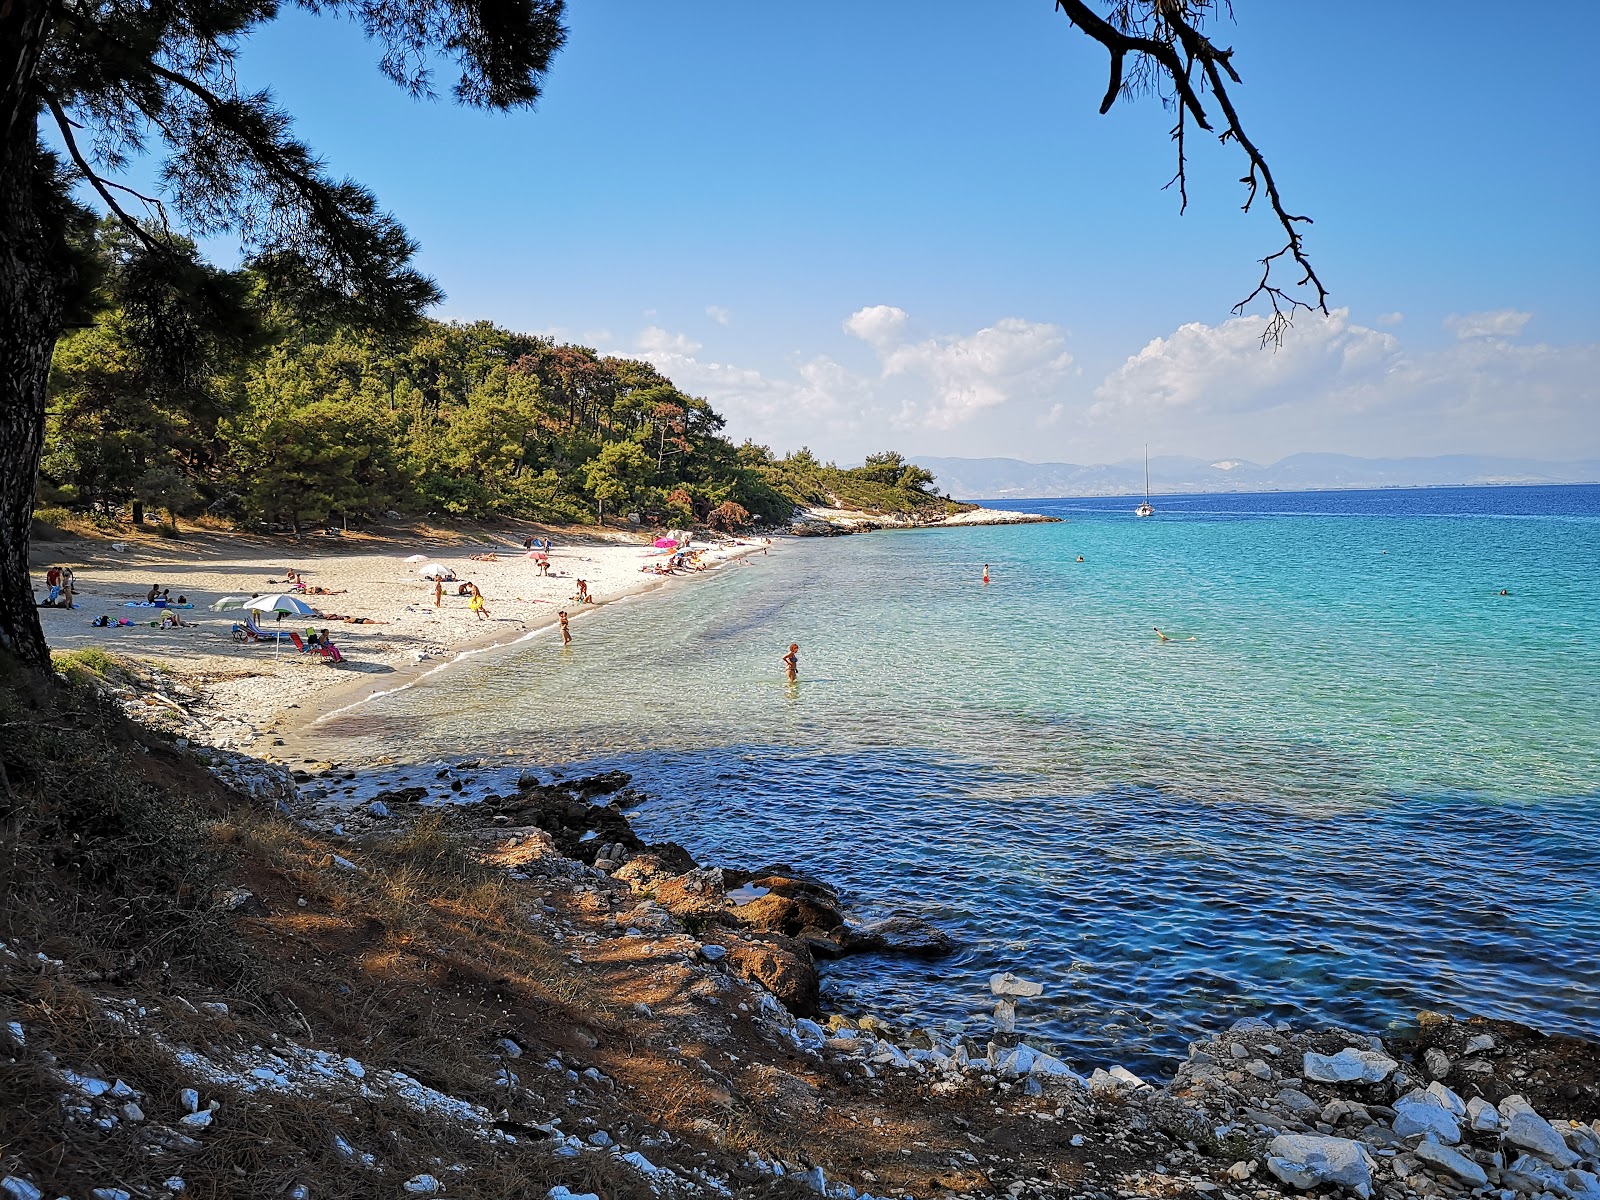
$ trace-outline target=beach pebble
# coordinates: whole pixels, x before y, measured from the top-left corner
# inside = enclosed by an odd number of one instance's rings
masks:
[[[407,1180],[402,1186],[407,1193],[418,1195],[431,1195],[441,1191],[442,1185],[439,1180],[431,1174],[420,1174]]]

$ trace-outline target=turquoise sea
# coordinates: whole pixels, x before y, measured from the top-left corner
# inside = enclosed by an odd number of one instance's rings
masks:
[[[540,767],[624,767],[652,797],[634,817],[642,836],[675,839],[712,864],[789,863],[832,880],[861,914],[914,913],[959,937],[963,951],[937,963],[859,957],[828,965],[825,986],[843,1002],[922,1023],[976,1022],[991,970],[1008,968],[1046,982],[1046,998],[1024,1008],[1026,1030],[1083,1068],[1113,1062],[1164,1075],[1191,1036],[1248,1013],[1377,1029],[1424,1008],[1496,1016],[1600,1038],[1600,486],[1156,497],[1157,516],[1135,520],[1130,499],[1025,501],[1013,507],[1064,517],[1064,524],[895,532],[805,541],[579,622],[569,652],[548,636],[464,662],[326,723],[338,757],[385,753],[413,761],[502,755]],[[801,681],[787,685],[779,660],[790,640],[801,643]]]

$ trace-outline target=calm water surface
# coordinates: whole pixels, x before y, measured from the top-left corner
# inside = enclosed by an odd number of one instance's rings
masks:
[[[1195,1033],[1247,1013],[1378,1028],[1426,1006],[1523,1020],[1600,1037],[1600,487],[1158,497],[1156,518],[1135,520],[1128,500],[1046,500],[1016,506],[1068,518],[1065,524],[893,533],[810,541],[578,623],[570,652],[546,638],[472,660],[326,723],[338,758],[382,752],[417,761],[510,751],[517,762],[626,768],[653,798],[635,817],[644,837],[677,839],[712,863],[788,862],[831,879],[863,914],[913,912],[961,938],[963,952],[936,964],[859,957],[828,966],[827,986],[841,999],[922,1022],[975,1021],[990,970],[1012,968],[1047,982],[1047,998],[1025,1009],[1030,1031],[1084,1067],[1116,1061],[1161,1074]],[[778,660],[791,639],[802,644],[802,680],[787,686]]]

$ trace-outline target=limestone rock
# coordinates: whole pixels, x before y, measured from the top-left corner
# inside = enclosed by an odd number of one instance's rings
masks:
[[[1424,1065],[1429,1075],[1437,1079],[1441,1079],[1448,1075],[1452,1066],[1450,1058],[1441,1050],[1435,1047],[1427,1050],[1424,1055]]]
[[[1464,1049],[1464,1053],[1469,1056],[1493,1050],[1496,1045],[1495,1038],[1489,1034],[1481,1034],[1473,1037],[1466,1042]]]
[[[1487,1185],[1487,1175],[1481,1166],[1454,1149],[1425,1140],[1412,1151],[1416,1158],[1428,1165],[1448,1173],[1471,1187],[1482,1187]]]
[[[1466,1116],[1467,1110],[1465,1102],[1454,1092],[1440,1081],[1436,1079],[1427,1086],[1426,1091],[1444,1108],[1459,1120]]]
[[[1372,1195],[1372,1162],[1360,1144],[1347,1139],[1301,1134],[1283,1134],[1273,1139],[1269,1146],[1268,1169],[1280,1180],[1298,1188],[1307,1189],[1330,1183],[1343,1186],[1365,1200]]]
[[[1474,1097],[1467,1102],[1467,1116],[1469,1127],[1476,1132],[1498,1133],[1504,1128],[1504,1122],[1494,1106],[1480,1097]]]
[[[654,888],[655,900],[675,916],[686,917],[715,918],[725,912],[726,904],[722,871],[718,868],[693,870],[657,883]]]
[[[1398,1065],[1395,1060],[1378,1051],[1347,1048],[1330,1057],[1309,1051],[1304,1054],[1303,1071],[1306,1078],[1323,1083],[1355,1082],[1364,1083],[1377,1083],[1386,1078]]]
[[[797,1016],[809,1016],[817,1011],[819,996],[819,980],[813,958],[803,944],[775,933],[757,937],[730,939],[728,961],[735,972],[743,978],[760,983]]]
[[[1499,1111],[1507,1124],[1504,1136],[1511,1144],[1539,1155],[1560,1169],[1575,1166],[1577,1159],[1558,1132],[1532,1108],[1521,1095],[1506,1097],[1499,1105]]]
[[[1418,1088],[1395,1102],[1394,1132],[1402,1138],[1420,1134],[1432,1134],[1445,1144],[1454,1144],[1460,1141],[1460,1128],[1455,1116],[1443,1106],[1437,1097]]]
[[[1003,973],[992,975],[990,979],[991,992],[999,997],[1033,998],[1043,994],[1043,984],[1023,979],[1008,971]]]

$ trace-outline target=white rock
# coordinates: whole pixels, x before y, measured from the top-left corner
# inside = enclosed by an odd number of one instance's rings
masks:
[[[164,1180],[162,1186],[167,1190],[176,1193],[181,1193],[184,1189],[186,1185],[184,1179],[178,1176],[172,1176]]]
[[[1593,1129],[1578,1122],[1571,1122],[1557,1129],[1566,1140],[1573,1152],[1596,1163],[1600,1163],[1600,1134]]]
[[[1505,1139],[1513,1145],[1534,1152],[1561,1169],[1576,1165],[1577,1158],[1567,1146],[1560,1134],[1519,1095],[1508,1097],[1499,1104],[1499,1111],[1507,1123]]]
[[[180,1103],[186,1112],[193,1113],[199,1109],[199,1099],[198,1092],[191,1088],[183,1088],[179,1095]]]
[[[187,1128],[206,1128],[212,1123],[213,1117],[212,1111],[208,1110],[194,1111],[181,1118],[178,1123]]]
[[[558,1185],[549,1190],[545,1200],[599,1200],[597,1193],[574,1193],[564,1186]]]
[[[89,1192],[93,1200],[132,1200],[130,1193],[123,1189],[116,1187],[102,1187],[93,1189]]]
[[[1347,1048],[1334,1055],[1327,1056],[1307,1051],[1303,1060],[1303,1072],[1306,1078],[1322,1083],[1354,1082],[1373,1083],[1383,1081],[1398,1064],[1392,1059],[1378,1051]]]
[[[1003,1033],[1011,1033],[1015,1031],[1015,1025],[1016,1007],[1014,1002],[1002,999],[997,1001],[993,1013],[993,1022],[996,1032]]]
[[[1473,1055],[1494,1049],[1496,1045],[1494,1037],[1488,1034],[1480,1034],[1472,1038],[1465,1044],[1464,1051],[1465,1055]]]
[[[1420,1134],[1433,1134],[1442,1142],[1453,1144],[1460,1141],[1460,1128],[1455,1116],[1444,1107],[1436,1097],[1418,1088],[1395,1102],[1394,1132],[1402,1138]]]
[[[442,1185],[438,1179],[430,1174],[419,1174],[406,1181],[402,1186],[407,1193],[418,1195],[433,1195],[441,1190]]]
[[[1424,1061],[1425,1067],[1429,1074],[1436,1078],[1441,1078],[1449,1074],[1452,1065],[1449,1057],[1442,1051],[1437,1048],[1429,1048],[1424,1055]]]
[[[1275,1177],[1292,1186],[1304,1189],[1335,1182],[1365,1200],[1372,1195],[1372,1162],[1360,1144],[1347,1139],[1287,1133],[1273,1139],[1269,1147],[1268,1168]]]
[[[1042,996],[1043,985],[1033,981],[1025,980],[1008,971],[1003,973],[992,975],[990,981],[991,992],[996,996],[1026,998]]]
[[[42,1194],[39,1188],[27,1179],[12,1175],[0,1176],[0,1194],[7,1200],[42,1200]]]
[[[1521,1176],[1541,1188],[1553,1190],[1559,1194],[1567,1191],[1563,1172],[1553,1167],[1548,1163],[1534,1155],[1524,1154],[1511,1163],[1506,1169],[1507,1174]],[[1527,1191],[1532,1189],[1518,1187],[1518,1191]]]
[[[1109,1075],[1125,1086],[1137,1089],[1148,1086],[1141,1078],[1119,1065],[1110,1068]]]
[[[1482,1187],[1487,1185],[1487,1176],[1481,1166],[1454,1149],[1425,1140],[1412,1151],[1417,1159],[1431,1166],[1447,1172],[1471,1187]]]
[[[1504,1123],[1499,1113],[1493,1105],[1480,1097],[1474,1097],[1467,1102],[1467,1116],[1470,1129],[1479,1132],[1497,1133],[1503,1128]]]
[[[1574,1200],[1600,1200],[1600,1178],[1593,1173],[1574,1169],[1566,1172],[1562,1178],[1568,1195]]]
[[[1263,1080],[1270,1080],[1273,1076],[1273,1072],[1270,1066],[1262,1059],[1257,1058],[1249,1060],[1245,1065],[1245,1070],[1254,1077]]]
[[[496,1043],[497,1049],[511,1059],[521,1058],[523,1051],[519,1044],[509,1038],[502,1038]]]
[[[1431,1095],[1448,1111],[1459,1120],[1466,1116],[1467,1110],[1465,1102],[1454,1092],[1439,1080],[1435,1080],[1428,1085],[1426,1092]]]

